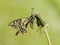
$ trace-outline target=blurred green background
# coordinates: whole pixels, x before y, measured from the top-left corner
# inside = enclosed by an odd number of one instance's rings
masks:
[[[0,45],[48,45],[47,40],[45,34],[46,33],[39,34],[37,31],[37,27],[35,22],[34,25],[34,29],[30,29],[32,28],[28,27],[28,32],[24,35],[20,34],[17,36],[15,36],[16,30],[17,29],[9,28],[8,25],[9,23],[14,20],[22,17],[27,17],[31,15],[31,8],[34,7],[36,12],[37,10],[39,12],[41,17],[42,17],[43,20],[45,20],[45,22],[49,24],[49,27],[47,28],[49,35],[51,39],[52,45],[60,45],[60,0],[0,0]]]

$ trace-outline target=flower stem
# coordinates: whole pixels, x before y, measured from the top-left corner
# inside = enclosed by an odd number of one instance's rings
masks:
[[[51,41],[47,31],[45,27],[45,31],[48,42],[48,45],[51,45]]]

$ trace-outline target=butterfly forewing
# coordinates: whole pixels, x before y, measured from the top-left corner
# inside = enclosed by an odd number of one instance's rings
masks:
[[[9,23],[9,26],[15,28],[17,28],[17,25],[21,25],[20,24],[21,19],[16,19],[18,20],[15,20]]]

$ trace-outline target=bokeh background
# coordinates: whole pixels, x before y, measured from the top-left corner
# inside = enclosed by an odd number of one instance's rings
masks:
[[[20,34],[17,36],[15,36],[15,34],[17,30],[12,28],[9,28],[8,25],[10,22],[16,19],[18,19],[22,17],[27,17],[31,15],[31,8],[34,7],[36,12],[37,10],[40,14],[40,15],[45,22],[49,24],[49,25],[47,29],[48,32],[51,39],[52,45],[60,45],[60,0],[0,0],[0,45],[48,45],[48,44],[45,33],[39,34],[37,31],[38,27],[36,25],[36,21],[34,24],[34,29],[31,29],[29,25],[28,28],[28,32],[24,35]]]

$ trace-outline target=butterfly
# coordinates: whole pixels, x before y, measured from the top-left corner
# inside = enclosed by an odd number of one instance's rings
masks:
[[[33,13],[31,14],[32,15],[27,18],[22,18],[14,20],[11,22],[10,22],[8,26],[12,27],[17,29],[17,31],[15,35],[17,36],[19,33],[19,32],[23,34],[26,33],[27,33],[27,29],[29,22],[30,24],[30,26],[33,30],[34,26],[33,26],[35,18],[36,20],[37,23],[36,23],[38,27],[40,27],[41,30],[43,26],[44,28],[46,24],[39,15],[41,14],[37,13]],[[34,8],[32,8],[32,12],[33,12]]]

